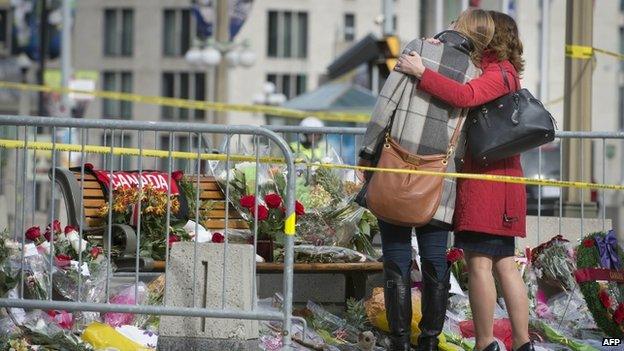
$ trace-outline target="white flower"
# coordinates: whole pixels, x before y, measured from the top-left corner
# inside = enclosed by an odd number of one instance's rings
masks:
[[[83,239],[82,241],[78,240],[71,240],[70,243],[71,245],[77,253],[79,253],[86,250],[88,242],[87,241]]]
[[[74,230],[72,230],[72,231],[66,234],[66,238],[71,242],[72,241],[79,240],[79,233]]]

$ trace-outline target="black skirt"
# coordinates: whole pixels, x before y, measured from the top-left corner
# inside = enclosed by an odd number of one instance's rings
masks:
[[[515,255],[515,237],[510,237],[474,232],[459,232],[455,234],[454,246],[463,249],[464,251],[473,252],[496,257],[507,257]]]

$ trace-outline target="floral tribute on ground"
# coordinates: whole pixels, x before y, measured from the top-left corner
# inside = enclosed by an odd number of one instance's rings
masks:
[[[581,243],[577,248],[576,262],[577,268],[575,275],[590,310],[598,326],[610,336],[616,338],[624,338],[624,272],[622,265],[624,261],[624,253],[618,244],[616,233],[612,230],[606,233],[602,232],[589,234],[583,238]]]

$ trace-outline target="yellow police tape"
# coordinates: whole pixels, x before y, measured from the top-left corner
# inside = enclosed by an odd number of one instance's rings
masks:
[[[88,91],[39,85],[0,81],[0,88],[42,92],[54,92],[64,94],[73,93],[89,95],[100,98],[165,106],[182,108],[217,111],[232,111],[267,114],[281,117],[302,119],[310,116],[314,116],[325,121],[367,123],[371,117],[367,114],[348,113],[334,112],[317,112],[303,111],[279,107],[256,105],[234,104],[192,100],[155,96],[148,96],[130,93],[126,93],[109,91]]]
[[[297,214],[293,213],[286,218],[284,226],[284,231],[285,235],[294,236],[296,232],[296,215]]]
[[[585,59],[589,59],[593,57],[595,53],[599,53],[616,58],[619,60],[624,60],[624,54],[619,53],[598,48],[588,46],[576,45],[566,45],[566,56],[574,58]]]
[[[448,178],[482,180],[508,183],[572,188],[598,190],[613,190],[620,191],[624,190],[624,185],[569,181],[550,180],[498,175],[461,173],[450,173],[419,170],[394,169],[386,168],[369,167],[327,163],[310,163],[302,159],[296,159],[295,163],[308,165],[310,167],[319,167],[331,169],[342,169],[377,172],[386,172],[432,176],[439,176]],[[105,154],[166,158],[170,156],[170,152],[162,150],[128,148],[87,145],[80,145],[29,141],[0,139],[0,148],[14,149],[55,150],[62,152],[79,152]],[[229,156],[222,154],[212,154],[189,152],[171,151],[172,158],[209,160],[218,161],[227,161]],[[239,161],[255,162],[256,156],[230,155],[229,160],[234,162]],[[260,157],[259,162],[264,163],[284,163],[284,159],[280,157]]]

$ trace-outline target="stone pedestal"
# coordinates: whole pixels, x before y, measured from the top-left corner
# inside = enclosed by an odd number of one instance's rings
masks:
[[[167,277],[166,306],[207,308],[217,310],[222,308],[223,264],[224,244],[200,243],[197,248],[196,265],[194,261],[194,242],[174,243],[171,252],[170,264]],[[228,349],[244,350],[257,344],[259,334],[257,321],[246,320],[169,316],[163,316],[160,323],[159,340],[159,350],[224,350]],[[252,309],[252,298],[255,293],[252,289],[252,268],[255,263],[255,257],[252,246],[229,244],[225,264],[225,309],[248,311]],[[193,268],[197,277],[195,285],[193,286]]]

